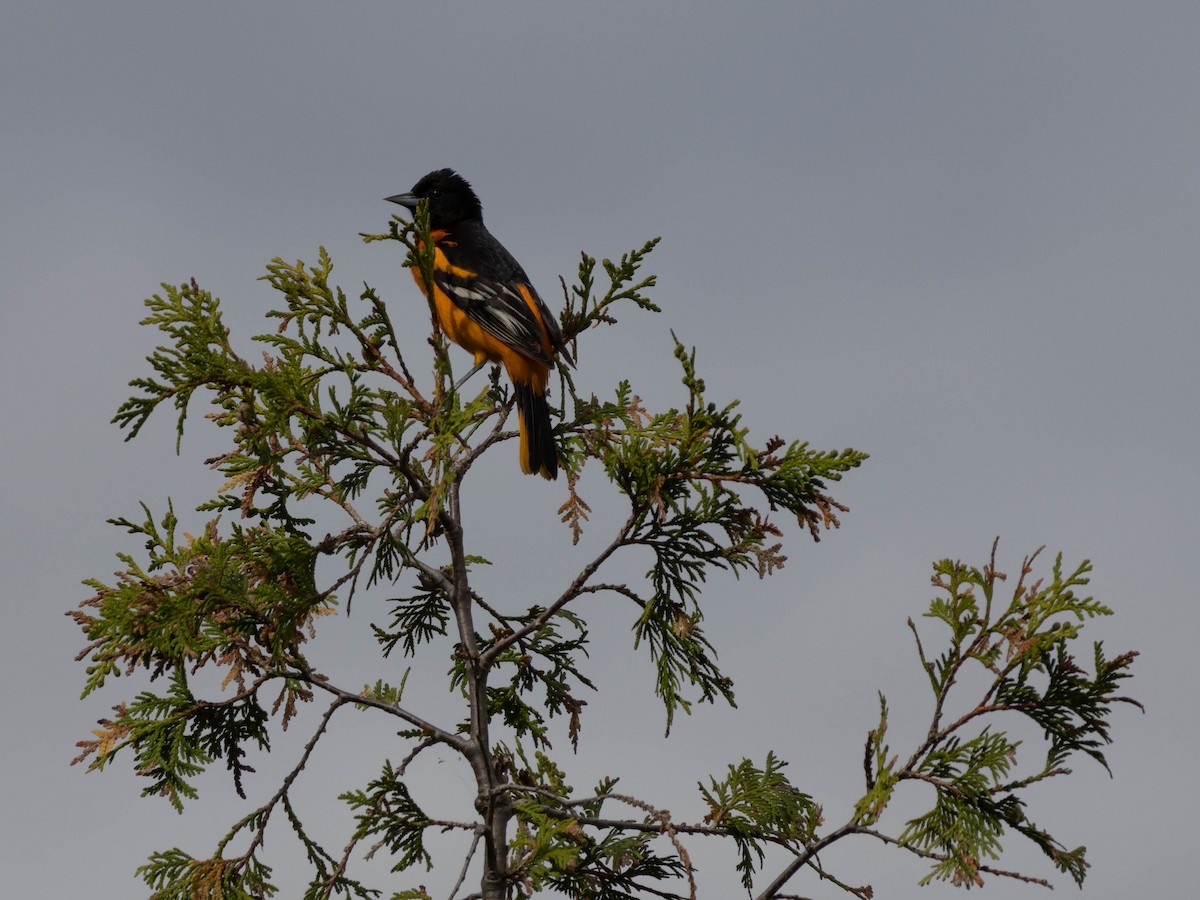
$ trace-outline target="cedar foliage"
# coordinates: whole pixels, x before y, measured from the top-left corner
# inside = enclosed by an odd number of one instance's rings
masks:
[[[568,584],[534,586],[543,599],[524,609],[472,589],[472,570],[487,563],[465,541],[462,496],[478,457],[511,438],[512,396],[500,378],[456,392],[446,339],[433,327],[433,378],[416,378],[404,358],[408,300],[388,306],[370,286],[354,302],[330,280],[333,263],[322,248],[314,265],[273,260],[264,278],[280,297],[260,365],[237,355],[216,298],[193,281],[164,288],[145,303],[165,341],[113,420],[131,437],[164,405],[175,408],[179,441],[198,393],[212,405],[206,418],[229,435],[229,450],[208,462],[227,479],[188,534],[173,509],[111,520],[143,549],[120,552],[116,580],[86,582],[94,593],[70,613],[87,637],[85,696],[141,671],[145,688],[118,702],[75,759],[96,771],[124,758],[146,782],[143,794],[163,796],[180,811],[196,796],[195,779],[211,765],[224,764],[240,797],[253,773],[246,756],[280,741],[301,704],[326,704],[284,783],[198,856],[178,848],[154,852],[139,872],[154,898],[257,898],[279,893],[263,840],[272,821],[292,831],[310,866],[304,898],[429,898],[418,874],[436,863],[425,843],[430,830],[462,833],[463,859],[436,861],[458,874],[455,896],[473,871],[480,889],[465,896],[502,900],[553,892],[576,898],[696,897],[691,845],[705,841],[731,841],[744,887],[765,900],[805,869],[861,898],[872,894],[822,867],[819,850],[855,834],[901,847],[932,865],[926,877],[972,886],[989,874],[1045,884],[1045,879],[994,867],[1009,836],[1029,839],[1078,884],[1087,873],[1083,847],[1070,849],[1030,820],[1025,798],[1031,785],[1070,773],[1065,763],[1081,754],[1106,765],[1110,709],[1120,701],[1134,652],[1108,657],[1097,643],[1086,667],[1074,649],[1086,622],[1111,610],[1082,594],[1091,566],[1053,563],[1049,580],[1033,578],[1036,554],[1022,563],[1014,588],[1005,596],[994,553],[982,569],[947,560],[935,564],[929,619],[936,644],[908,621],[931,692],[931,723],[924,741],[903,753],[889,748],[887,699],[864,747],[864,795],[833,827],[815,795],[794,785],[774,749],[698,782],[704,821],[677,821],[659,799],[622,794],[615,774],[579,793],[570,786],[551,745],[552,720],[561,719],[573,746],[581,740],[590,628],[580,600],[601,593],[628,610],[636,645],[650,656],[668,732],[676,712],[735,697],[703,621],[703,585],[715,569],[769,577],[784,565],[782,526],[791,521],[815,540],[846,511],[827,488],[867,458],[856,450],[823,451],[779,436],[754,444],[732,404],[709,401],[694,350],[674,342],[684,393],[679,407],[651,413],[626,381],[604,396],[580,392],[570,372],[559,367],[560,421],[555,430],[566,476],[560,516],[577,543],[585,528],[605,528],[609,539]],[[395,746],[381,747],[380,775],[341,794],[357,825],[330,850],[292,802],[311,754],[340,710],[394,717],[400,728]],[[563,284],[562,328],[578,360],[595,329],[616,326],[624,310],[659,311],[647,294],[656,281],[641,271],[654,240],[612,262],[582,255],[574,285]],[[309,664],[304,648],[360,590],[372,595],[369,626],[380,647],[379,679],[357,690]],[[448,821],[416,804],[406,779],[410,763],[434,746],[461,758],[477,789],[475,822]],[[462,703],[458,721],[432,721],[405,704],[405,679],[412,668],[436,678],[449,668],[448,683]],[[625,520],[593,525],[580,476],[589,463],[624,500]],[[413,224],[393,218],[388,233],[364,239],[400,243],[431,284],[427,219],[420,209]],[[929,810],[903,823],[883,824],[893,796],[908,782],[933,794]],[[629,550],[648,551],[651,565],[641,583],[604,582],[605,563]],[[1040,761],[996,724],[1002,712],[1025,715],[1046,738]],[[356,861],[384,851],[400,880],[384,889],[361,880]],[[969,668],[986,673],[983,696],[964,700],[958,683]],[[314,506],[341,518],[340,530],[317,534]]]

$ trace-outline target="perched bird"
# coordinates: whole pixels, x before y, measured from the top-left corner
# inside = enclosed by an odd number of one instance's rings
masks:
[[[557,355],[572,364],[558,322],[535,291],[520,264],[484,226],[480,201],[467,181],[451,169],[438,169],[419,180],[410,192],[385,198],[414,211],[422,198],[428,201],[429,227],[435,251],[431,291],[418,267],[411,267],[415,282],[432,299],[441,329],[454,342],[474,355],[476,365],[467,378],[488,362],[502,363],[513,385],[518,413],[520,440],[520,462],[523,472],[553,479],[557,477],[558,461],[547,400],[549,372]]]

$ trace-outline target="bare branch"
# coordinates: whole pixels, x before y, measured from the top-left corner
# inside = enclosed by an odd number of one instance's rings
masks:
[[[463,865],[457,880],[454,885],[449,895],[448,900],[453,900],[464,881],[471,861],[476,850],[479,842],[486,830],[477,826],[474,830],[472,841],[465,857]]]
[[[482,666],[490,666],[500,654],[526,636],[542,628],[555,614],[579,595],[590,578],[616,550],[625,544],[632,529],[640,517],[640,512],[635,509],[630,514],[620,528],[612,541],[594,559],[589,562],[561,595],[541,614],[524,627],[497,641],[491,646],[480,661]]]
[[[396,704],[392,704],[367,696],[345,690],[317,677],[306,675],[302,679],[309,684],[341,699],[343,703],[347,702],[375,708],[400,718],[422,731],[432,739],[445,744],[463,753],[467,751],[467,744],[463,739],[452,733],[438,727],[424,719]]]
[[[245,866],[262,843],[271,814],[277,803],[285,797],[298,776],[305,767],[317,743],[324,733],[334,713],[348,701],[339,697],[333,701],[326,711],[319,725],[305,746],[299,761],[284,779],[280,787],[261,810],[260,823],[245,853],[240,856],[234,867],[235,871]],[[236,829],[217,846],[218,856],[235,833]]]

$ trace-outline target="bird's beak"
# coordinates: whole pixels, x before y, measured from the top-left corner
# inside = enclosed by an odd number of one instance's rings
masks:
[[[405,207],[411,211],[415,211],[420,198],[411,193],[404,193],[385,198],[386,201],[395,203]]]

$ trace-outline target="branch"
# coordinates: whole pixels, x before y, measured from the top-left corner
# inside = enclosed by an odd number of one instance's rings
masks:
[[[267,803],[252,815],[260,817],[259,825],[251,842],[244,854],[240,856],[232,869],[237,872],[247,864],[255,852],[262,844],[272,811],[278,802],[285,797],[299,774],[305,767],[317,743],[324,733],[335,711],[349,701],[338,697],[328,708],[315,732],[306,745],[299,761],[285,778],[280,788]],[[217,845],[216,856],[220,856],[226,846],[240,828],[236,827]]]
[[[293,402],[290,409],[291,413],[299,413],[312,420],[332,425],[337,433],[347,440],[377,454],[384,465],[390,468],[398,467],[401,463],[389,450],[381,445],[365,432],[355,431],[332,421],[326,416],[313,410],[304,404],[297,402]]]
[[[820,851],[848,835],[863,831],[863,827],[848,823],[808,846],[805,851],[797,856],[771,883],[766,889],[759,894],[757,900],[772,900],[777,897],[779,890],[802,868],[813,860]]]
[[[932,853],[902,842],[895,838],[867,827],[858,827],[856,832],[873,837],[881,841],[901,848],[923,858],[938,861],[945,861],[948,857],[942,854]],[[1001,877],[1005,877],[1053,890],[1053,886],[1048,880],[1027,876],[1017,872],[999,869],[990,866],[979,864],[977,870]]]
[[[350,855],[360,839],[356,837],[352,837],[350,841],[345,847],[341,858],[324,883],[321,895],[319,900],[328,900],[331,895],[338,880],[344,873],[348,864]]]
[[[471,861],[476,850],[479,842],[484,833],[483,829],[477,826],[474,831],[473,839],[465,857],[463,865],[458,878],[453,887],[449,895],[448,900],[453,900],[464,881]]]
[[[670,811],[658,809],[634,796],[615,793],[598,794],[582,798],[568,799],[560,796],[548,789],[536,786],[509,784],[500,785],[496,790],[514,793],[529,793],[547,797],[557,802],[563,808],[541,807],[550,817],[573,820],[581,824],[599,828],[660,835],[672,830],[679,833],[713,837],[732,837],[736,832],[722,826],[717,826],[670,822]],[[626,819],[613,819],[570,814],[567,810],[604,800],[615,800],[646,811],[649,816],[660,819],[659,823],[640,822]],[[795,852],[795,847],[770,836],[764,836],[764,839]]]
[[[509,647],[540,629],[560,610],[582,593],[587,581],[613,553],[627,542],[630,532],[642,513],[635,507],[620,528],[613,541],[588,563],[557,600],[527,625],[507,636],[496,641],[481,657],[480,664],[486,667],[492,665],[497,657]]]
[[[643,598],[627,586],[623,584],[605,583],[590,585],[581,588],[578,593],[595,593],[603,591],[611,591],[627,597],[637,604],[640,608],[645,609],[649,602]]]
[[[350,330],[358,340],[365,355],[369,354],[372,360],[378,363],[381,370],[390,378],[399,384],[426,413],[432,411],[432,404],[422,396],[397,347],[397,359],[403,374],[398,373],[380,351],[380,349],[352,319],[348,318],[342,325]],[[386,318],[386,306],[375,297],[372,291],[371,302],[378,313]],[[392,332],[390,320],[388,321],[389,332]]]
[[[438,727],[400,706],[340,688],[308,672],[298,676],[309,685],[325,691],[346,702],[376,708],[403,719],[426,734],[429,738],[445,744],[466,755],[468,747],[467,742],[456,735]]]
[[[488,436],[473,447],[468,447],[468,451],[456,465],[455,469],[460,480],[464,476],[471,466],[489,447],[498,442],[517,436],[518,432],[504,431],[503,428],[511,411],[514,400],[510,400],[509,402],[500,407],[496,422]],[[493,409],[486,414],[491,415],[497,411]]]

